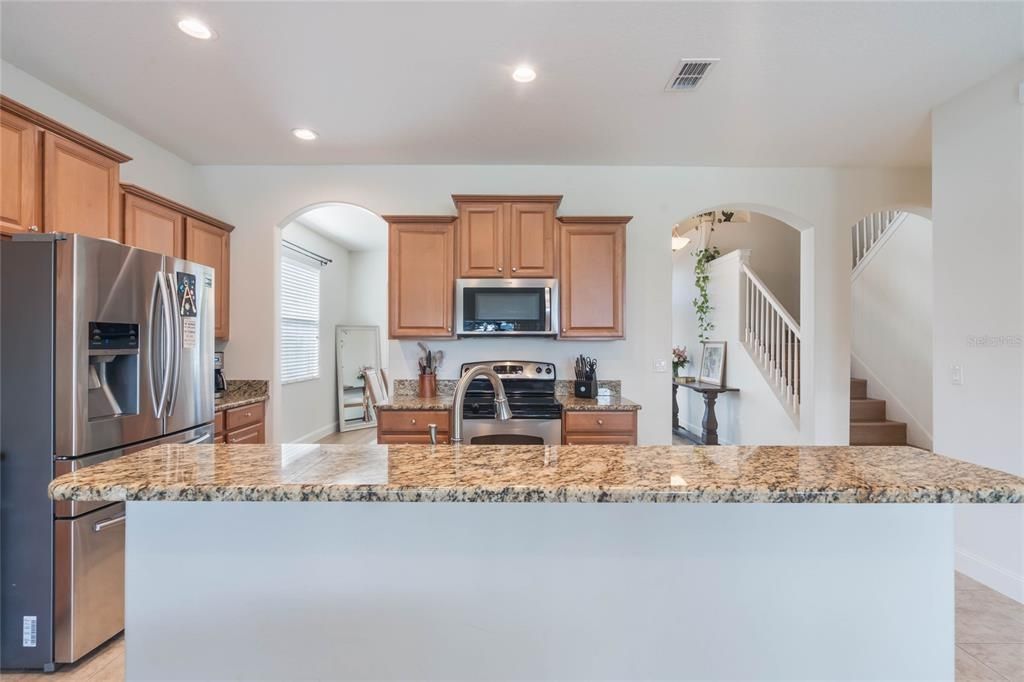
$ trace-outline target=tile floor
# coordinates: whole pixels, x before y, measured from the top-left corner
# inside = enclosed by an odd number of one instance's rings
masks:
[[[956,682],[1008,681],[1024,682],[1024,606],[958,573],[956,579]],[[0,679],[4,682],[41,682],[48,679],[57,682],[112,682],[124,680],[124,637],[118,636],[76,664],[63,667],[53,674],[35,673],[2,673]]]

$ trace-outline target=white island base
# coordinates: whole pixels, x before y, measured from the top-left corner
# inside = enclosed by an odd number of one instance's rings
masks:
[[[824,679],[953,680],[954,670],[953,508],[935,504],[544,504],[261,502],[145,502],[128,502],[126,610],[127,679],[132,680],[394,680]]]

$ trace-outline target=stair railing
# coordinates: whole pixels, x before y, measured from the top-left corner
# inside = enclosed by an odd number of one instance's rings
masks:
[[[742,311],[743,339],[751,353],[764,371],[769,381],[789,408],[798,414],[801,399],[800,380],[801,342],[799,325],[785,309],[764,283],[744,262],[741,267],[741,290],[745,296]]]
[[[903,211],[891,210],[870,213],[851,228],[851,243],[853,255],[853,267],[855,268],[892,225],[897,220],[903,215]]]

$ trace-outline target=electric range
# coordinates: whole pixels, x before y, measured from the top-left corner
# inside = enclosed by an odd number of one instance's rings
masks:
[[[561,444],[561,430],[562,406],[555,396],[556,369],[553,363],[508,360],[466,363],[461,366],[462,375],[475,366],[489,366],[501,379],[513,418],[502,422],[494,419],[494,393],[490,382],[485,377],[472,380],[467,392],[463,412],[463,442],[474,444]]]

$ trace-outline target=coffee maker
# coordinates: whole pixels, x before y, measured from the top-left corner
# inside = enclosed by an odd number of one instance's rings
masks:
[[[223,352],[214,352],[214,394],[215,398],[221,398],[226,391],[226,381],[223,372]]]

